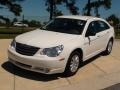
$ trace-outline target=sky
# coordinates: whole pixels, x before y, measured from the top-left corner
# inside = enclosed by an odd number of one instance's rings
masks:
[[[33,19],[38,19],[36,20],[41,19],[43,20],[48,19],[49,15],[49,14],[46,10],[45,1],[47,0],[25,0],[25,1],[20,3],[22,7],[22,11],[23,10],[21,14],[22,15],[24,15],[26,19],[31,19],[31,18]],[[120,0],[112,0],[112,4],[111,9],[107,10],[102,7],[99,9],[99,12],[102,18],[105,18],[112,14],[116,14],[119,18],[120,16]],[[76,5],[77,6],[79,7],[79,12],[82,13],[82,10],[85,5],[87,1],[88,0],[77,0]],[[0,15],[2,15],[10,17],[14,17],[13,13],[10,12],[6,9],[1,9],[0,11]],[[58,8],[60,10],[66,15],[69,15],[70,14],[68,10],[66,9],[65,5],[59,5]]]

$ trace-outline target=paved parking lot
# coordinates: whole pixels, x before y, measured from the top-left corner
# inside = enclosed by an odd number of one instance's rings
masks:
[[[84,66],[80,68],[77,74],[71,77],[64,77],[60,74],[50,75],[45,75],[29,71],[24,70],[17,67],[8,62],[7,55],[7,51],[8,45],[9,45],[11,40],[9,39],[1,39],[0,42],[0,66],[1,64],[0,71],[0,90],[74,90],[94,90],[103,89],[107,90],[107,87],[117,84],[117,88],[120,88],[120,85],[117,83],[120,83],[120,40],[115,40],[114,46],[111,55],[107,56],[105,56],[99,55],[93,58],[86,62],[85,62]],[[116,89],[114,90],[118,90],[120,89]],[[108,89],[111,90],[113,89]]]

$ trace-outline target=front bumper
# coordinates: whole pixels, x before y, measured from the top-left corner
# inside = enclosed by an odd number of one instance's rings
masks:
[[[46,74],[60,73],[64,72],[66,64],[65,66],[65,60],[61,60],[64,58],[60,57],[55,57],[55,58],[44,56],[38,56],[36,55],[32,56],[28,56],[22,55],[18,53],[13,49],[10,47],[9,46],[8,53],[8,58],[10,62],[19,67],[27,70],[38,72]]]

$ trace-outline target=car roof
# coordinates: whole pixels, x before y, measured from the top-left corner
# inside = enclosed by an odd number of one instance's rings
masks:
[[[102,19],[100,18],[99,18],[91,16],[86,16],[74,15],[68,15],[64,16],[59,16],[56,18],[65,18],[76,19],[85,20],[86,21],[90,19]]]

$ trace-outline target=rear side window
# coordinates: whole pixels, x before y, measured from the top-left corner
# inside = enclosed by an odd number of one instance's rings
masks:
[[[110,28],[108,25],[109,24],[107,24],[103,21],[94,21],[90,23],[90,26],[92,26],[94,32],[98,33],[99,32],[104,31]]]
[[[111,27],[107,26],[109,25],[102,21],[96,21],[99,27],[98,26],[99,31],[103,31],[109,29]]]
[[[89,25],[87,30],[86,33],[86,37],[89,33],[90,32],[98,33],[106,30],[110,28],[107,23],[106,23],[103,21],[92,21]]]

